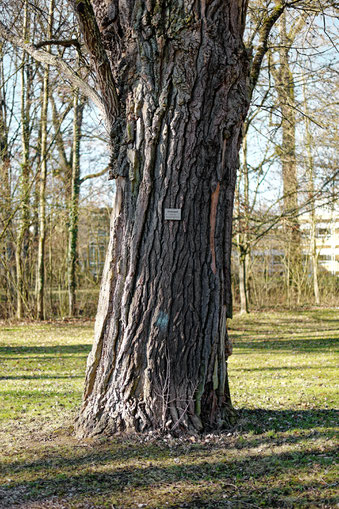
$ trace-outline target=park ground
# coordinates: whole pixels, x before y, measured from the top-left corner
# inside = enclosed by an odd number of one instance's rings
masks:
[[[234,405],[239,411],[239,422],[232,430],[195,437],[177,438],[146,435],[135,437],[98,438],[78,441],[72,434],[72,425],[81,399],[86,358],[90,348],[93,330],[93,322],[13,323],[0,325],[0,503],[1,509],[20,508],[116,508],[229,508],[284,507],[325,508],[338,507],[338,470],[336,466],[338,419],[338,393],[336,385],[338,372],[339,309],[310,309],[296,312],[254,313],[245,317],[237,316],[228,324],[235,351],[229,361],[230,386]]]

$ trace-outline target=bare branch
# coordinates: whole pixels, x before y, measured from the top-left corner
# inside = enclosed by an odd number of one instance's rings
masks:
[[[261,66],[263,59],[265,55],[268,50],[268,45],[267,45],[270,33],[272,28],[284,11],[286,7],[286,3],[282,2],[276,6],[268,17],[264,21],[259,31],[259,41],[256,53],[253,59],[251,67],[250,78],[251,89],[250,90],[252,94],[258,80]]]
[[[119,101],[114,78],[112,72],[109,60],[102,42],[101,34],[97,24],[93,9],[89,0],[69,0],[78,18],[81,31],[84,37],[85,42],[89,52],[92,57],[93,64],[95,68],[98,82],[102,95],[105,99],[104,104],[108,125],[112,126],[119,112]]]
[[[96,173],[90,174],[87,175],[81,178],[79,182],[81,185],[84,181],[101,176],[108,172],[109,168],[108,166],[101,171]]]
[[[14,34],[0,21],[0,36],[14,45],[21,48],[34,58],[36,60],[45,64],[52,65],[66,77],[70,80],[73,85],[81,90],[83,94],[93,101],[99,108],[102,112],[106,112],[101,98],[98,93],[73,70],[70,65],[58,57],[40,49],[36,49],[34,45],[26,42],[22,39]]]
[[[43,41],[34,45],[35,49],[39,49],[45,46],[56,45],[67,47],[75,46],[78,49],[80,49],[80,44],[78,40],[77,39],[61,40],[52,39],[50,40]]]

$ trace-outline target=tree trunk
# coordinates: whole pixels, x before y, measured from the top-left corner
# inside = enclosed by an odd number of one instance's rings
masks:
[[[291,46],[291,37],[288,36],[286,26],[286,18],[285,13],[281,15],[280,30],[279,67],[277,72],[272,68],[273,75],[275,79],[279,107],[281,114],[282,142],[279,148],[279,152],[282,168],[283,190],[283,208],[286,215],[285,226],[286,244],[287,272],[286,276],[287,294],[287,299],[289,303],[292,296],[295,296],[298,280],[301,276],[302,271],[301,262],[301,245],[300,224],[297,216],[298,206],[298,185],[296,155],[296,113],[295,102],[294,79],[290,67],[290,58],[289,53]]]
[[[320,295],[318,281],[318,252],[316,242],[316,216],[315,209],[316,205],[315,194],[315,177],[314,160],[312,150],[314,143],[314,141],[311,133],[309,111],[306,94],[306,81],[304,76],[302,76],[303,80],[303,106],[305,114],[305,143],[307,155],[306,161],[307,165],[308,191],[308,199],[312,207],[310,214],[310,253],[312,262],[313,288],[314,296],[316,305],[320,305]]]
[[[45,64],[43,79],[43,91],[41,117],[41,160],[40,181],[39,204],[39,231],[38,250],[37,273],[37,319],[44,320],[44,299],[45,277],[45,251],[46,229],[46,192],[47,170],[47,119],[49,95],[49,66]],[[50,0],[49,6],[48,27],[47,39],[52,39],[52,30],[54,10],[54,0]],[[50,51],[50,47],[47,45],[47,51]]]
[[[316,306],[320,304],[320,294],[318,280],[318,255],[316,243],[316,237],[315,232],[316,234],[315,212],[316,211],[312,210],[311,229],[311,237],[310,241],[311,253],[312,263],[313,283],[313,287],[315,302]]]
[[[0,218],[4,229],[1,233],[3,237],[2,243],[0,260],[3,268],[3,280],[1,277],[1,283],[5,289],[6,293],[6,309],[8,317],[12,308],[13,292],[14,287],[13,283],[15,276],[13,273],[13,257],[14,253],[12,240],[13,232],[11,221],[12,209],[10,172],[11,164],[10,152],[8,144],[8,136],[9,132],[8,119],[8,109],[5,84],[6,80],[4,73],[4,58],[5,50],[4,45],[0,42],[0,179],[1,183],[0,196]]]
[[[30,109],[32,80],[31,71],[31,67],[28,55],[23,51],[21,74],[21,119],[22,141],[22,157],[20,183],[20,217],[16,239],[16,264],[17,318],[21,319],[23,316],[25,301],[27,304],[27,289],[25,286],[26,266],[29,238],[29,184],[30,164],[29,160],[30,120]],[[27,1],[25,1],[24,8],[24,15],[23,38],[27,39],[29,30],[28,7]]]
[[[116,194],[111,226],[111,236],[105,266],[95,329],[95,341],[88,359],[84,400],[76,426],[79,437],[107,432],[165,429],[175,431],[199,430],[229,425],[233,417],[227,378],[227,358],[231,352],[225,321],[232,313],[230,267],[233,198],[242,126],[248,107],[247,83],[248,61],[243,45],[244,7],[239,1],[199,3],[187,0],[182,2],[139,2],[133,9],[128,2],[111,3],[108,9],[102,1],[94,1],[97,21],[111,62],[123,107],[114,126],[115,140],[111,174],[116,180]],[[180,219],[167,219],[166,209],[179,209]],[[83,1],[77,4],[80,15]],[[108,104],[110,98],[102,94]]]
[[[73,133],[72,167],[71,188],[71,200],[69,210],[68,250],[67,262],[68,278],[69,315],[73,317],[75,313],[76,295],[76,275],[77,253],[78,227],[80,183],[80,143],[82,119],[84,104],[79,104],[79,89],[74,90],[74,98],[73,102],[74,106]]]
[[[249,313],[248,295],[247,286],[247,272],[248,256],[250,245],[248,235],[250,223],[249,216],[250,203],[249,202],[249,178],[247,162],[247,134],[245,134],[242,141],[242,163],[239,168],[237,185],[236,188],[236,197],[235,201],[237,205],[237,224],[238,232],[236,236],[237,247],[239,259],[239,284],[240,306],[240,313],[245,314]]]
[[[248,300],[247,283],[247,259],[248,257],[246,252],[241,252],[239,258],[239,282],[240,304],[240,314],[248,314],[249,312]]]
[[[36,299],[37,319],[42,320],[44,319],[44,297],[45,275],[45,250],[46,228],[46,191],[47,169],[47,119],[48,97],[48,91],[49,71],[48,66],[45,67],[43,79],[43,92],[41,116],[41,140],[40,144],[41,150],[41,160],[39,186],[39,207],[38,222],[39,226],[38,243],[37,272]]]

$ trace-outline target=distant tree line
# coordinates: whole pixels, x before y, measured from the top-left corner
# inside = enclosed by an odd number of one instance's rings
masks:
[[[82,248],[93,240],[96,234],[90,226],[100,210],[107,208],[107,199],[98,197],[98,188],[89,184],[107,173],[107,162],[104,157],[100,159],[100,134],[93,135],[93,123],[86,98],[75,85],[60,80],[55,68],[47,63],[38,62],[33,56],[2,37],[0,41],[0,166],[1,176],[0,201],[1,237],[0,294],[0,312],[2,317],[33,318],[43,319],[54,316],[73,316],[81,312],[95,313],[98,282],[97,270],[91,271],[88,264],[79,263],[79,217],[84,222],[87,216],[88,224],[82,226],[89,238],[82,240]],[[67,2],[51,0],[44,5],[46,12],[28,2],[7,4],[14,19],[22,15],[21,39],[32,42],[34,52],[42,46],[50,54],[51,45],[57,45],[58,51],[73,71],[87,77],[89,71],[74,24],[74,17]],[[87,289],[90,302],[89,310],[84,301],[77,306],[76,299],[77,290]],[[83,206],[80,201],[80,189],[86,188],[82,196]],[[109,228],[105,219],[104,228]],[[87,170],[94,165],[94,171]]]
[[[2,317],[33,318],[42,319],[55,316],[71,316],[94,313],[109,228],[107,198],[103,202],[96,182],[107,178],[108,158],[97,161],[100,136],[94,136],[87,95],[96,103],[95,93],[83,90],[83,81],[93,82],[89,58],[68,2],[48,0],[38,3],[6,1],[1,27],[0,52],[0,218],[1,222],[0,311]],[[234,256],[233,285],[237,304],[243,312],[260,305],[332,302],[338,289],[337,279],[319,272],[319,249],[316,242],[316,217],[318,203],[334,203],[338,194],[336,96],[338,90],[334,65],[336,39],[331,5],[326,4],[326,17],[321,5],[311,1],[299,9],[280,11],[264,5],[261,0],[250,4],[246,51],[256,54],[251,76],[251,108],[245,124],[236,191],[233,233]],[[280,269],[274,272],[265,269],[263,257],[272,244],[281,258]],[[63,59],[66,74],[78,76],[83,80],[77,88],[72,81],[60,80],[59,69],[53,60],[55,52]],[[300,216],[309,211],[311,226],[308,240],[302,239]],[[51,56],[42,61],[36,58],[41,47]],[[309,241],[309,257],[306,265],[302,245]],[[14,22],[20,15],[23,22],[13,37]],[[91,158],[95,170],[83,172]],[[29,51],[22,48],[20,39],[30,43]],[[79,240],[79,223],[83,229]],[[260,150],[253,150],[258,142]],[[277,190],[272,183],[280,183]],[[98,221],[92,217],[105,217]]]
[[[268,46],[245,125],[236,190],[233,238],[234,248],[233,273],[236,301],[242,313],[248,312],[250,308],[263,306],[312,304],[335,305],[339,290],[339,275],[338,142],[337,107],[338,85],[335,68],[337,57],[336,45],[337,37],[330,10],[325,18],[314,3],[313,8],[283,12],[270,34]],[[326,209],[331,212],[333,231],[336,240],[335,271],[329,272],[324,264],[319,264],[319,253],[325,242],[317,238],[317,225],[330,220],[322,218]],[[261,11],[259,1],[256,8],[250,6],[250,20],[253,27],[260,26]],[[256,31],[249,29],[248,43],[249,49],[256,37]]]

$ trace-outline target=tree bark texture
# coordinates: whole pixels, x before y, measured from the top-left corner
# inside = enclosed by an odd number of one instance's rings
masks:
[[[119,114],[110,125],[112,140],[112,177],[116,179],[116,196],[112,217],[110,242],[105,266],[95,329],[95,341],[88,359],[84,400],[76,426],[79,437],[105,432],[160,430],[195,431],[229,424],[233,414],[228,387],[226,362],[231,350],[226,328],[226,318],[231,315],[230,253],[233,198],[242,126],[248,107],[248,59],[242,43],[245,9],[240,1],[121,1],[109,2],[93,0],[93,6],[101,37],[112,68],[120,103]],[[181,208],[181,220],[165,220],[165,208]],[[75,3],[81,18],[81,1]],[[107,97],[102,87],[103,101]]]

